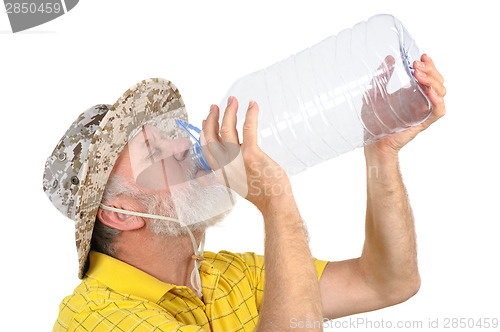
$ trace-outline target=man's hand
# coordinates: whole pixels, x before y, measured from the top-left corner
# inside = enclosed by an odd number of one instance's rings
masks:
[[[416,136],[445,114],[444,96],[447,92],[443,85],[443,79],[428,56],[424,54],[419,61],[414,61],[415,76],[420,83],[427,87],[427,94],[433,105],[433,111],[427,119],[420,124],[382,139],[364,147],[367,164],[367,204],[365,234],[365,240],[361,257],[339,262],[331,262],[326,266],[320,281],[324,317],[335,318],[378,309],[406,301],[419,290],[420,282],[417,260],[416,240],[413,215],[399,169],[398,156],[399,150]],[[425,105],[420,98],[415,97],[412,104],[403,105],[411,111],[402,120],[411,120],[411,114],[421,115]],[[387,57],[381,67],[382,76],[377,78],[378,82],[387,82],[391,75],[394,62],[393,57]],[[368,130],[376,135],[382,130],[367,109],[363,118]],[[394,94],[408,94],[411,90],[401,89]],[[370,169],[374,165],[378,167],[376,175],[371,174]],[[377,100],[376,91],[366,99]],[[382,107],[385,103],[379,98],[377,106]],[[399,99],[398,95],[390,95],[385,97]],[[380,108],[380,115],[384,109]]]
[[[220,182],[233,189],[239,194],[251,202],[263,213],[287,199],[285,196],[291,196],[291,187],[288,177],[282,168],[266,154],[261,150],[257,143],[257,132],[259,108],[256,102],[250,101],[243,127],[243,143],[240,144],[236,128],[238,104],[236,97],[229,97],[227,106],[219,130],[219,109],[216,105],[212,105],[207,119],[203,121],[202,127],[201,142],[203,146],[209,148],[202,152],[216,174]]]
[[[318,280],[302,219],[292,193],[289,180],[284,170],[258,147],[257,136],[258,105],[254,102],[250,102],[243,128],[243,142],[240,146],[236,126],[236,114],[239,101],[230,96],[220,129],[218,124],[219,112],[217,105],[212,105],[210,114],[203,123],[202,144],[208,146],[208,152],[203,153],[216,173],[220,170],[228,169],[222,176],[225,183],[246,179],[248,187],[248,192],[245,198],[251,202],[261,211],[264,218],[265,234],[265,276],[263,301],[261,306],[257,331],[282,331],[290,329],[290,321],[293,317],[299,321],[321,321],[322,311]],[[234,146],[240,147],[244,167],[234,162]],[[322,330],[320,325],[314,330]]]
[[[372,144],[365,146],[365,155],[370,156],[375,156],[384,158],[397,155],[401,148],[413,139],[418,134],[440,118],[446,114],[444,99],[446,93],[446,89],[443,84],[444,80],[442,76],[437,70],[432,59],[427,54],[423,54],[420,61],[414,61],[415,76],[419,83],[427,87],[427,94],[433,105],[433,110],[431,114],[425,121],[418,125],[409,128],[405,130],[384,138]]]

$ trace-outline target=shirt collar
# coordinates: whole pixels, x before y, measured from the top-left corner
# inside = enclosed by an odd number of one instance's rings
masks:
[[[86,276],[99,280],[115,291],[122,293],[134,295],[156,303],[171,289],[175,287],[174,285],[165,283],[142,271],[113,257],[94,251],[89,252],[90,266]]]

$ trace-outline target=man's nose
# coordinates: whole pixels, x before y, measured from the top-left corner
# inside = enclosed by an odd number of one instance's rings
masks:
[[[190,139],[186,138],[184,139],[180,139],[176,140],[174,147],[174,156],[176,160],[181,161],[185,159],[188,156],[191,145],[191,143]]]

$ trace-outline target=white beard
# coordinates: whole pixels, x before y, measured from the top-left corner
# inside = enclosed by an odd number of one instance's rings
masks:
[[[148,227],[153,233],[176,237],[188,234],[187,228],[182,225],[187,225],[192,232],[204,231],[209,227],[221,222],[232,210],[236,201],[236,194],[231,190],[217,182],[215,174],[209,173],[204,175],[207,185],[201,185],[195,177],[196,168],[188,169],[188,176],[191,180],[181,184],[170,187],[170,193],[144,189],[136,186],[120,175],[111,175],[107,185],[103,200],[106,205],[114,196],[127,195],[137,201],[138,208],[137,212],[166,217],[177,218],[181,223],[159,219],[146,218]]]
[[[141,197],[141,201],[147,208],[148,214],[177,218],[183,225],[187,225],[192,232],[197,232],[204,231],[210,226],[212,226],[220,222],[231,212],[236,200],[236,194],[231,190],[217,182],[209,186],[201,185],[195,179],[182,184],[174,186],[170,188],[171,194],[161,194],[157,192]],[[187,235],[188,231],[180,223],[158,219],[149,219],[148,228],[156,234],[174,236]],[[212,173],[204,176],[211,176],[216,177]]]

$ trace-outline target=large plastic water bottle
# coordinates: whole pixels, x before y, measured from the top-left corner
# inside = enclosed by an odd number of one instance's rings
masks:
[[[291,176],[309,167],[422,122],[428,117],[432,110],[432,105],[426,94],[426,88],[420,85],[413,75],[413,60],[420,60],[420,54],[415,42],[399,20],[390,15],[376,15],[350,29],[343,30],[336,36],[332,36],[315,45],[266,68],[243,77],[234,83],[219,105],[221,110],[225,109],[228,96],[235,96],[244,110],[251,99],[257,101],[260,109],[258,139],[259,146]],[[239,111],[237,129],[241,133],[245,112]]]

